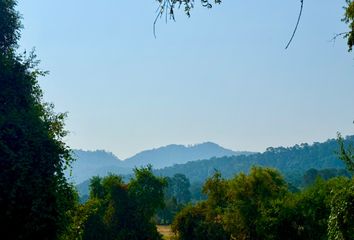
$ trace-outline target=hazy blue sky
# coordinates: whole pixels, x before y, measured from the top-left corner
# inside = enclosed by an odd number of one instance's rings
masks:
[[[41,0],[31,1],[19,0],[19,9],[23,16],[24,29],[21,44],[24,49],[35,47],[43,69],[49,70],[51,74],[40,80],[47,101],[55,103],[57,111],[68,111],[67,128],[71,133],[66,140],[71,147],[86,149],[107,149],[122,159],[145,149],[173,143],[189,144],[212,141],[235,150],[251,150],[262,151],[269,146],[289,146],[297,143],[320,141],[335,137],[337,130],[345,134],[354,134],[354,53],[347,53],[346,41],[339,39],[335,44],[330,41],[334,34],[345,31],[347,27],[341,21],[345,1],[321,0],[306,1],[302,20],[294,41],[289,50],[283,50],[293,30],[299,8],[299,0],[243,1],[225,0],[223,4],[210,10],[201,8],[198,1],[190,19],[182,14],[177,14],[177,23],[160,21],[157,25],[157,39],[153,37],[152,29],[157,3],[153,0],[130,1],[126,0],[65,0],[55,1]]]

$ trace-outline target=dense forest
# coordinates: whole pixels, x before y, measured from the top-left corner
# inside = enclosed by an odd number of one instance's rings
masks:
[[[300,188],[307,184],[303,178],[305,172],[311,169],[318,170],[322,170],[327,176],[338,175],[346,175],[342,171],[345,166],[338,156],[338,141],[334,138],[322,143],[302,144],[293,146],[288,148],[282,147],[275,148],[270,147],[263,153],[258,153],[235,156],[228,156],[188,162],[184,164],[175,164],[174,166],[153,170],[154,174],[164,177],[172,177],[176,174],[183,174],[191,181],[191,186],[195,191],[192,191],[199,196],[197,189],[201,189],[202,184],[207,178],[212,176],[217,171],[221,173],[225,178],[231,178],[236,174],[241,172],[248,173],[252,166],[259,166],[276,168],[283,174],[287,182],[291,183],[295,187]],[[88,195],[89,187],[89,179],[77,185],[77,187],[81,196]],[[354,141],[354,136],[347,136],[343,143],[346,145]],[[126,181],[131,176],[124,171],[117,174],[122,175]],[[115,168],[111,168],[111,173],[117,173]]]
[[[290,191],[284,179],[278,171],[266,168],[253,167],[248,175],[241,173],[228,180],[223,179],[219,173],[208,179],[204,185],[203,190],[207,196],[207,200],[200,202],[195,205],[189,205],[177,214],[172,227],[178,234],[178,239],[315,239],[353,239],[354,233],[354,185],[353,180],[343,177],[334,178],[327,181],[319,179],[313,184],[301,191],[296,193]]]
[[[91,151],[77,150],[73,150],[73,156],[75,160],[71,165],[71,170],[66,172],[66,176],[71,180],[77,184],[79,184],[95,175],[104,176],[110,173],[125,175],[133,172],[133,168],[136,167],[146,166],[150,164],[156,169],[167,167],[176,164],[183,164],[190,161],[194,161],[202,159],[209,159],[213,157],[247,155],[252,154],[252,152],[240,151],[233,151],[222,147],[212,142],[204,142],[204,143],[185,146],[183,145],[172,144],[157,148],[142,151],[129,158],[122,160],[120,159],[112,153],[102,150]]]
[[[330,139],[323,143],[305,144],[296,145],[288,148],[282,147],[275,148],[271,147],[267,149],[264,153],[259,153],[247,155],[217,158],[213,158],[209,160],[194,161],[189,163],[176,165],[159,170],[155,170],[155,174],[163,176],[172,176],[177,173],[183,173],[189,178],[191,182],[204,182],[206,179],[214,174],[215,170],[219,171],[226,178],[233,177],[235,173],[243,172],[247,173],[253,165],[259,166],[276,168],[284,174],[288,176],[302,174],[306,171],[312,168],[317,169],[340,168],[344,168],[344,163],[338,158],[338,142],[334,139]],[[354,136],[348,136],[345,140],[344,145],[354,141]]]
[[[53,240],[92,239],[115,240],[158,240],[164,238],[156,229],[156,224],[172,224],[175,239],[242,239],[247,240],[274,239],[311,239],[348,240],[354,239],[354,161],[353,136],[343,139],[339,134],[337,139],[311,145],[303,144],[288,148],[270,148],[263,153],[198,161],[154,171],[151,166],[136,168],[129,178],[111,174],[104,177],[92,177],[89,182],[89,193],[84,201],[79,202],[79,195],[73,185],[67,181],[64,172],[69,169],[74,160],[70,149],[63,139],[67,133],[64,127],[65,114],[55,112],[53,104],[46,103],[43,99],[43,94],[37,79],[47,73],[38,69],[38,61],[34,53],[18,54],[18,43],[22,26],[15,0],[0,0],[0,224],[1,239],[9,240],[26,239]],[[188,16],[195,1],[185,0],[157,0],[163,12],[167,10],[173,16],[175,7],[182,4]],[[353,34],[354,2],[347,0],[345,19],[351,30],[346,33],[349,49],[353,46]],[[295,169],[300,172],[301,178],[296,186],[288,180],[297,178],[286,176]],[[207,0],[201,0],[203,6],[212,7]]]

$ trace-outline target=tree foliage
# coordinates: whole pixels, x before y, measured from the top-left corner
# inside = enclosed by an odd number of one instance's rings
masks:
[[[15,9],[16,1],[12,0],[0,0],[0,167],[1,171],[0,180],[0,231],[5,239],[55,239],[65,230],[68,220],[68,212],[73,206],[76,199],[71,185],[66,182],[63,171],[71,160],[70,151],[62,139],[66,134],[64,130],[64,122],[65,114],[55,114],[53,105],[42,102],[42,92],[36,79],[46,73],[35,68],[38,63],[34,53],[20,55],[16,53],[21,26],[19,14]]]
[[[333,240],[343,240],[352,239],[354,235],[354,178],[349,182],[341,184],[341,187],[332,192],[333,197],[331,203],[331,210],[329,219],[328,224],[328,239]],[[338,153],[341,159],[346,165],[348,170],[354,173],[354,164],[353,145],[350,143],[345,144],[344,140],[338,132],[339,151]]]
[[[351,51],[354,44],[354,1],[350,0],[346,0],[347,5],[345,8],[345,12],[343,20],[347,25],[348,23],[349,31],[345,33],[344,37],[347,38],[347,42],[349,49],[347,50]]]
[[[158,209],[164,207],[164,197],[163,193],[166,183],[163,178],[155,177],[152,173],[151,165],[145,168],[135,169],[135,175],[128,184],[123,182],[122,177],[115,175],[110,175],[104,178],[98,177],[92,177],[90,187],[90,197],[86,203],[78,206],[74,216],[75,221],[73,221],[65,239],[80,239],[89,240],[93,239],[114,240],[122,240],[129,239],[133,240],[148,239],[161,239],[161,235],[157,232],[155,224],[152,220]]]
[[[333,192],[333,197],[331,203],[331,209],[328,224],[328,240],[348,240],[353,238],[354,234],[354,179],[350,183],[344,184],[340,188]]]
[[[294,240],[305,239],[309,240],[328,239],[352,239],[354,229],[353,212],[353,181],[345,177],[332,178],[326,181],[319,178],[311,185],[302,191],[294,193],[290,192],[286,183],[281,175],[276,170],[265,168],[253,167],[248,175],[242,173],[229,180],[222,179],[219,172],[205,182],[204,190],[208,197],[205,201],[198,203],[194,206],[189,206],[178,213],[173,224],[173,228],[179,239],[228,239],[267,240],[279,240],[283,239]]]
[[[339,152],[338,153],[340,158],[345,164],[347,168],[350,172],[354,173],[354,152],[352,143],[347,141],[342,137],[340,133],[338,133]]]
[[[183,174],[175,174],[172,178],[168,177],[165,178],[167,185],[164,190],[164,208],[160,209],[157,213],[156,220],[159,224],[171,224],[177,212],[178,212],[187,204],[191,201],[190,182],[188,178]]]

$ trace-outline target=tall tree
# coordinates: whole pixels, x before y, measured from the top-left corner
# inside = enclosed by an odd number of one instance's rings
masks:
[[[16,54],[17,46],[20,35],[21,25],[19,13],[15,10],[16,0],[0,0],[0,172],[0,230],[2,239],[55,239],[59,236],[60,232],[65,230],[67,220],[67,212],[73,204],[75,198],[71,187],[66,181],[63,172],[71,158],[70,151],[62,139],[66,133],[63,128],[65,114],[58,114],[54,113],[52,104],[42,103],[42,92],[36,79],[45,73],[36,68],[37,62],[33,53],[27,56]]]
[[[83,207],[77,211],[77,216],[82,221],[76,221],[71,229],[82,229],[82,239],[87,240],[96,239],[113,240],[122,240],[129,239],[133,240],[146,239],[161,239],[160,235],[157,231],[155,224],[151,221],[158,208],[163,207],[163,190],[166,184],[164,179],[153,175],[151,167],[135,169],[135,175],[132,179],[129,184],[124,183],[121,177],[114,175],[110,175],[104,178],[97,177],[91,178],[90,191],[90,197]],[[71,231],[68,235],[77,238],[81,237],[77,230],[75,232]]]
[[[346,0],[347,5],[345,8],[345,15],[343,19],[344,22],[348,24],[349,28],[349,31],[345,33],[344,32],[344,37],[347,38],[347,42],[349,49],[349,51],[351,51],[354,44],[354,1],[352,0]]]

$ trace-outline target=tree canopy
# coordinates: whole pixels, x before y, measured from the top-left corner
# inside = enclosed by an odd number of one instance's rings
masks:
[[[135,169],[135,175],[129,183],[124,183],[121,177],[113,174],[103,178],[99,177],[92,177],[90,185],[90,197],[85,204],[77,206],[70,229],[66,234],[64,239],[80,239],[88,240],[92,239],[117,240],[133,239],[131,240],[148,239],[161,239],[152,220],[158,209],[164,207],[164,197],[163,190],[166,185],[166,181],[162,178],[157,177],[152,174],[151,166],[145,168]]]
[[[42,92],[38,84],[37,78],[45,73],[36,68],[38,62],[34,53],[20,55],[16,53],[21,28],[20,15],[15,9],[17,1],[11,0],[0,0],[0,167],[1,171],[0,179],[0,231],[4,239],[55,239],[65,230],[68,219],[67,211],[71,209],[75,201],[75,195],[70,184],[66,182],[63,171],[71,160],[70,150],[62,139],[65,135],[64,122],[65,114],[56,114],[53,109],[54,105],[43,102],[42,97]]]

